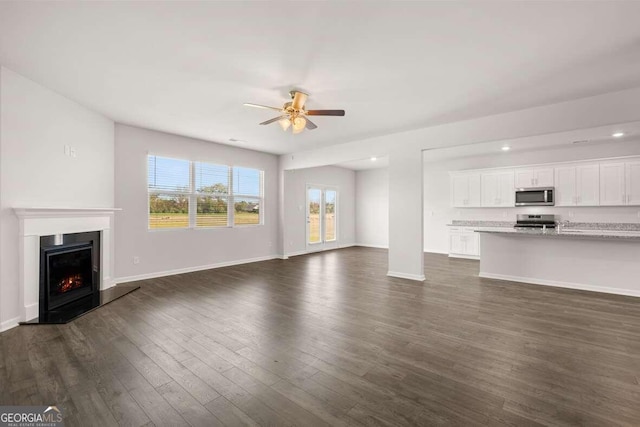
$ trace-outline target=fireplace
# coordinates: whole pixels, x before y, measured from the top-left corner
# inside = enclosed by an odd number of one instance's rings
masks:
[[[77,313],[80,308],[87,306],[92,306],[95,298],[99,298],[100,284],[100,232],[87,232],[50,236],[42,236],[40,244],[40,302],[39,316],[41,320],[66,317],[67,312]]]

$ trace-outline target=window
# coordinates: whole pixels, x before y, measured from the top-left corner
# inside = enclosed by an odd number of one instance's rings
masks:
[[[148,160],[149,229],[219,227],[251,225],[259,225],[263,223],[262,210],[264,202],[263,193],[263,171],[254,169],[159,157],[149,155]]]
[[[261,199],[262,189],[261,180],[263,172],[253,169],[237,167],[233,169],[233,176],[234,212],[233,216],[234,220],[234,225],[253,225],[260,224],[260,213],[262,205]]]

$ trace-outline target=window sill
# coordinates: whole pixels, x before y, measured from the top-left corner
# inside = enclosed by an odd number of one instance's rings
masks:
[[[177,231],[204,230],[230,229],[256,228],[264,226],[264,224],[248,224],[246,225],[225,226],[209,227],[177,227],[173,228],[167,227],[151,229],[152,228],[147,228],[147,232],[154,232]]]

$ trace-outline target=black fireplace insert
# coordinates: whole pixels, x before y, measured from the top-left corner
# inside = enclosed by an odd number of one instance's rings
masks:
[[[99,299],[100,289],[100,232],[88,232],[86,233],[66,234],[60,237],[46,236],[41,238],[40,277],[40,294],[39,315],[41,321],[48,319],[64,319],[70,314],[74,314],[94,304],[94,300]]]
[[[73,245],[67,245],[60,247],[48,248],[44,249],[45,266],[45,308],[48,312],[68,303],[91,294],[94,290],[92,254],[92,243],[82,243]]]

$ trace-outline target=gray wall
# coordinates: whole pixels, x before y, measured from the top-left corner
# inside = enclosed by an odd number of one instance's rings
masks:
[[[278,157],[273,155],[146,129],[116,124],[115,193],[116,206],[123,209],[115,217],[115,275],[117,279],[130,280],[134,278],[155,276],[163,273],[181,271],[276,256],[278,217],[277,189],[278,177]],[[264,225],[232,228],[159,230],[148,231],[147,170],[147,154],[199,161],[263,169],[265,180]],[[133,257],[139,257],[139,264],[133,264]]]
[[[0,68],[0,287],[0,329],[19,316],[18,267],[18,220],[13,211],[13,207],[113,207],[114,193],[114,122],[5,68]],[[64,145],[75,147],[76,157],[65,156]]]
[[[298,254],[306,251],[306,184],[312,184],[337,187],[339,192],[338,201],[338,247],[353,245],[355,241],[355,171],[335,166],[325,166],[321,167],[285,171],[284,180],[284,222],[283,237],[285,254]]]
[[[387,248],[389,243],[389,198],[388,173],[387,169],[374,169],[370,170],[356,171],[356,242],[360,245]]]

